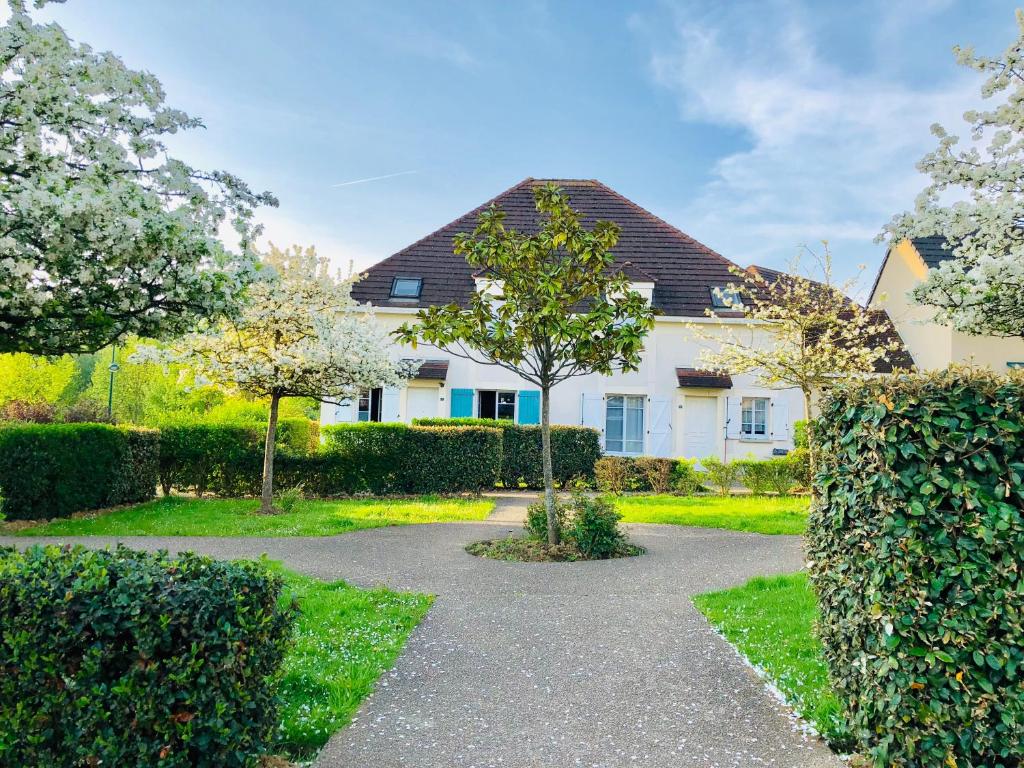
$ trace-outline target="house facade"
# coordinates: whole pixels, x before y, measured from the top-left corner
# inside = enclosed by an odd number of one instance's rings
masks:
[[[973,364],[1004,372],[1011,367],[1024,366],[1024,340],[985,336],[971,336],[931,321],[935,310],[912,302],[908,294],[926,278],[928,271],[954,256],[941,237],[922,237],[902,240],[888,250],[872,290],[870,303],[885,310],[901,337],[916,366],[923,370],[944,368],[953,363]]]
[[[552,390],[551,417],[554,424],[590,426],[600,431],[606,454],[701,458],[711,456],[732,459],[751,455],[762,458],[793,449],[793,421],[804,418],[802,397],[798,389],[768,389],[758,385],[753,375],[730,376],[698,370],[701,349],[715,343],[704,337],[764,333],[735,312],[723,308],[717,291],[735,280],[728,260],[599,182],[563,179],[553,181],[567,192],[571,205],[582,213],[587,226],[602,218],[622,227],[615,262],[659,312],[648,338],[639,371],[602,376],[590,375],[564,381]],[[322,423],[385,421],[411,422],[415,418],[442,416],[510,419],[523,425],[540,423],[540,394],[536,387],[502,368],[478,364],[422,344],[415,350],[396,347],[395,356],[424,360],[417,377],[404,388],[375,390],[350,401],[322,406]],[[507,212],[506,225],[524,231],[536,231],[538,220],[532,190],[552,180],[527,179],[488,202],[370,268],[353,289],[355,299],[374,305],[377,320],[389,330],[411,320],[421,307],[453,303],[464,305],[479,285],[465,259],[452,253],[452,236],[473,230],[479,213],[493,202]],[[707,318],[708,308],[725,316]]]

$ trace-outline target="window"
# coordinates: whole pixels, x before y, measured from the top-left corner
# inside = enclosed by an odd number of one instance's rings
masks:
[[[750,439],[767,439],[768,411],[769,398],[743,398],[741,406],[741,436]]]
[[[394,298],[419,298],[421,294],[422,284],[422,278],[400,277],[394,277],[392,284],[390,296]]]
[[[516,391],[479,390],[478,395],[478,418],[515,420]]]
[[[737,289],[724,286],[711,287],[711,292],[712,306],[716,308],[737,310],[742,309],[742,303],[740,295]]]
[[[605,448],[609,453],[642,454],[644,445],[644,396],[633,396],[611,395],[606,398]]]
[[[357,421],[364,422],[370,421],[377,422],[381,422],[381,402],[382,388],[375,388],[375,389],[362,392],[359,396],[357,403]]]

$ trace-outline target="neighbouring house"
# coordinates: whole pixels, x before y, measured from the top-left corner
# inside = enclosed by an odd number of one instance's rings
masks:
[[[953,363],[968,363],[1003,371],[1009,368],[1024,366],[1024,339],[987,336],[972,336],[933,322],[934,308],[913,303],[909,292],[924,280],[929,270],[955,257],[941,236],[903,239],[888,250],[871,292],[870,304],[884,309],[891,319],[917,367],[923,370],[944,368]]]
[[[552,392],[552,423],[591,426],[601,431],[604,452],[614,455],[650,455],[664,457],[766,457],[792,448],[793,421],[803,418],[803,400],[797,389],[774,390],[758,386],[753,375],[732,376],[698,370],[699,351],[710,342],[697,338],[689,324],[705,324],[707,328],[759,333],[740,313],[724,308],[720,289],[735,282],[730,261],[596,180],[556,179],[589,226],[600,218],[620,225],[621,235],[615,250],[617,264],[660,313],[651,332],[639,371],[608,376],[589,375],[561,383]],[[411,422],[414,418],[443,416],[509,419],[522,424],[539,424],[541,395],[535,387],[500,367],[481,365],[420,344],[417,350],[398,350],[397,355],[424,360],[417,376],[406,388],[373,390],[354,400],[322,406],[322,422],[389,421]],[[493,202],[507,213],[506,225],[524,231],[536,231],[538,219],[532,190],[553,180],[528,179],[368,269],[352,291],[355,299],[374,305],[377,319],[388,328],[396,328],[425,306],[453,303],[465,305],[479,284],[463,257],[453,254],[453,235],[474,229],[479,213]],[[714,309],[720,316],[707,318],[707,309]]]

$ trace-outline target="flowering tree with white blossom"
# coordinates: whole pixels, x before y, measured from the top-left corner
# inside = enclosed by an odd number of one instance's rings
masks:
[[[237,177],[222,171],[203,172],[165,154],[165,136],[201,126],[201,121],[164,105],[164,90],[152,74],[130,70],[113,53],[100,53],[69,39],[59,24],[35,24],[23,0],[8,0],[11,15],[0,29],[0,352],[20,351],[46,355],[94,351],[132,333],[157,339],[193,328],[199,318],[229,315],[254,270],[252,209],[260,205],[277,205],[270,193],[255,193]],[[229,251],[217,237],[222,224],[231,221],[238,236],[237,252]]]
[[[712,317],[724,314],[740,316],[751,322],[711,330],[699,323],[690,326],[697,336],[713,344],[701,351],[700,362],[703,368],[734,374],[751,373],[766,388],[799,388],[804,397],[804,419],[812,419],[813,396],[849,376],[866,375],[904,363],[901,342],[884,312],[865,307],[848,298],[856,286],[856,278],[838,284],[833,278],[831,253],[826,242],[821,254],[805,249],[816,266],[804,269],[796,258],[787,273],[735,268],[731,269],[737,280],[721,294],[725,310],[707,312]],[[811,465],[815,464],[812,440]]]
[[[1017,10],[1018,37],[1000,57],[977,56],[971,48],[954,48],[959,63],[989,75],[981,90],[986,99],[1006,92],[1006,100],[988,110],[970,110],[963,115],[970,128],[970,146],[962,147],[959,138],[938,125],[932,127],[940,146],[921,160],[917,167],[932,180],[917,199],[914,211],[896,215],[883,232],[894,241],[907,237],[942,235],[955,257],[930,270],[925,281],[913,290],[913,300],[936,309],[935,320],[969,334],[1024,337],[1024,12]]]
[[[273,247],[263,258],[256,281],[251,285],[239,316],[173,342],[168,349],[146,349],[140,356],[187,364],[199,380],[205,379],[225,389],[271,399],[265,446],[261,512],[273,512],[273,467],[279,402],[286,397],[311,397],[325,402],[356,396],[360,391],[381,386],[399,386],[415,373],[416,364],[390,357],[391,339],[375,321],[370,306],[357,304],[351,297],[353,278],[339,279],[329,272],[326,259],[317,258],[314,248],[295,247],[283,251]]]

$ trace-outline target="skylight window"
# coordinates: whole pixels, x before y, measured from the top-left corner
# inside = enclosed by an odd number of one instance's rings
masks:
[[[716,308],[737,310],[742,309],[743,306],[740,294],[737,289],[726,286],[717,286],[711,288],[712,307]]]
[[[422,278],[404,277],[395,277],[393,279],[390,296],[394,298],[401,298],[412,299],[419,298],[421,294],[422,284]]]

